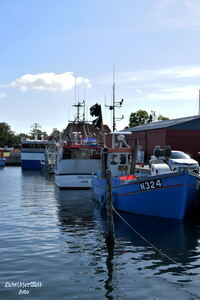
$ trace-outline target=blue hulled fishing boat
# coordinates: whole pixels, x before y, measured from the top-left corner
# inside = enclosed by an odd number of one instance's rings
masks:
[[[0,166],[5,166],[6,162],[6,159],[4,157],[4,151],[0,149]]]
[[[103,208],[106,204],[106,169],[110,169],[112,176],[111,182],[112,194],[112,202],[114,207],[118,210],[130,213],[182,220],[191,212],[199,207],[200,181],[199,174],[191,173],[185,170],[179,172],[171,171],[169,166],[165,163],[152,165],[150,170],[146,174],[136,170],[134,167],[134,152],[128,145],[121,147],[125,145],[120,142],[119,147],[115,148],[104,149],[102,156],[102,170],[97,171],[97,173],[93,175],[92,182],[92,192],[94,197]],[[169,149],[167,149],[167,155],[169,155]]]

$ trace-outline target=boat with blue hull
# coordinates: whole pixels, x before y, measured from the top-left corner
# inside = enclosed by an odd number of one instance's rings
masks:
[[[4,156],[4,151],[0,149],[0,167],[1,167],[5,166],[6,162],[6,160]]]
[[[0,166],[5,166],[6,162],[6,159],[4,157],[0,157]]]
[[[104,151],[102,160],[103,164],[102,169],[92,176],[92,195],[103,208],[106,204],[106,169],[110,169],[112,176],[111,182],[112,194],[112,202],[114,207],[118,210],[130,213],[152,216],[156,217],[169,218],[181,220],[185,218],[188,214],[199,207],[200,195],[200,178],[198,174],[190,173],[185,170],[180,172],[171,171],[169,167],[165,164],[153,165],[152,168],[157,169],[157,174],[152,172],[146,174],[139,172],[132,172],[132,168],[131,164],[133,163],[134,151],[127,147],[123,147],[119,148],[111,148],[106,151]]]
[[[41,162],[45,160],[45,153],[47,148],[49,144],[49,141],[41,140],[27,140],[23,142],[22,141],[21,150],[21,166],[23,170],[30,170],[28,169],[34,170],[41,169]]]

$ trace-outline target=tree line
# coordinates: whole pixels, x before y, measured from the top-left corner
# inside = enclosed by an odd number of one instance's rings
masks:
[[[133,127],[149,123],[157,121],[160,121],[169,120],[169,118],[164,116],[160,114],[157,116],[155,111],[151,111],[151,112],[149,115],[147,111],[143,110],[139,110],[136,112],[132,112],[130,115],[129,122],[129,126],[127,127]]]
[[[16,147],[20,145],[23,140],[28,139],[33,139],[35,135],[35,129],[33,128],[29,134],[22,133],[16,134],[15,133],[15,132],[11,130],[11,128],[8,124],[4,122],[0,122],[0,148],[7,147]],[[49,136],[46,132],[39,129],[37,129],[37,138],[40,140],[44,139],[45,140],[50,140],[54,138],[58,138],[61,134],[62,133],[55,128],[54,128],[51,134]]]

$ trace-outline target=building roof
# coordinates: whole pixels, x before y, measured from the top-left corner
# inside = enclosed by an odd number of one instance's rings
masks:
[[[189,122],[195,120],[200,119],[200,115],[195,115],[197,116],[193,116],[181,118],[168,120],[153,122],[142,125],[129,128],[124,129],[127,131],[135,132],[136,131],[151,130],[164,128],[173,127],[177,125]]]

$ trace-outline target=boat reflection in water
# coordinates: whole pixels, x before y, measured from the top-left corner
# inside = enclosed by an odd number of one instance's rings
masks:
[[[141,259],[152,261],[152,265],[147,267],[155,270],[159,266],[158,274],[164,272],[168,272],[171,270],[161,268],[159,267],[170,265],[171,269],[173,262],[165,256],[167,255],[178,263],[183,266],[190,265],[195,260],[195,256],[198,255],[199,245],[198,240],[200,237],[200,232],[197,231],[200,224],[200,221],[195,220],[183,221],[135,215],[122,213],[120,211],[119,215],[125,220],[123,220],[117,215],[114,216],[116,240],[129,240],[134,247],[139,248],[144,247],[148,251],[141,255]],[[158,251],[162,251],[165,255],[163,257]],[[151,245],[159,249],[157,252]],[[180,271],[185,271],[182,269],[180,268]],[[178,266],[174,265],[175,269]],[[155,261],[156,258],[160,260]],[[130,226],[125,223],[126,221]]]
[[[74,289],[81,289],[81,282],[89,282],[88,289],[93,289],[102,296],[102,287],[104,290],[104,296],[108,299],[114,299],[118,294],[122,296],[128,294],[128,289],[135,290],[139,293],[143,293],[139,287],[144,286],[144,277],[147,287],[155,288],[161,284],[160,288],[162,292],[167,294],[168,289],[171,289],[170,293],[176,294],[180,288],[180,293],[187,291],[185,287],[176,286],[180,282],[185,282],[186,286],[190,282],[190,288],[192,292],[197,293],[196,286],[198,279],[194,274],[199,274],[199,245],[200,233],[199,229],[200,221],[182,221],[121,213],[120,214],[130,225],[136,231],[147,240],[165,254],[174,260],[174,262],[159,253],[155,250],[144,240],[131,229],[119,216],[114,213],[115,241],[114,247],[110,247],[106,244],[107,224],[105,213],[98,209],[92,201],[90,191],[67,191],[57,189],[56,194],[58,206],[59,229],[60,229],[63,242],[62,251],[66,255],[67,267],[70,271],[69,282],[80,282]],[[187,273],[181,266],[188,268]],[[177,283],[173,288],[170,283]],[[166,282],[161,279],[167,279]],[[145,296],[141,294],[137,296]]]

